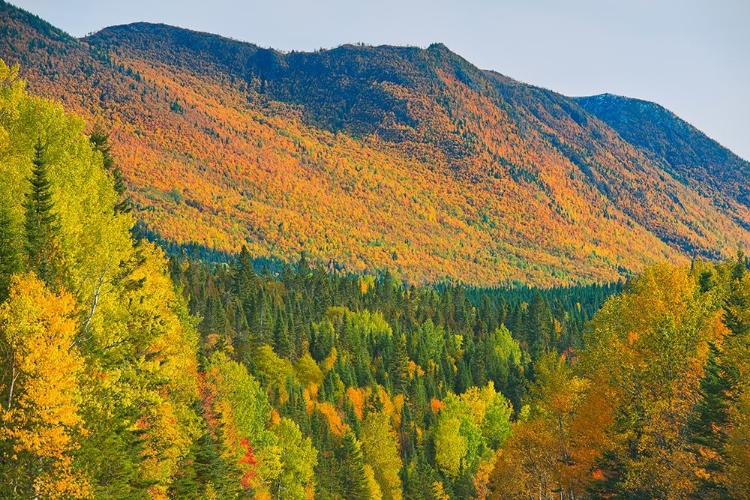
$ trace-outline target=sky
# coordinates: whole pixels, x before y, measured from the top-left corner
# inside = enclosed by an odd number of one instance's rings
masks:
[[[426,46],[439,41],[480,68],[494,70],[513,78],[572,96],[610,93],[649,100],[663,105],[745,159],[750,157],[750,0],[316,0],[124,0],[10,0],[14,4],[37,15],[74,36],[83,36],[108,26],[139,21],[158,22],[221,35],[285,51],[330,48],[346,43]]]

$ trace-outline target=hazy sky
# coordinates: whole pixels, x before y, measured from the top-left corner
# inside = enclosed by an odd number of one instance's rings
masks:
[[[141,21],[160,22],[218,34],[283,50],[308,50],[334,47],[344,43],[388,44],[425,46],[440,41],[479,67],[494,70],[520,80],[576,97],[607,92],[655,101],[662,104],[744,158],[750,159],[750,0],[368,0],[245,0],[10,0],[14,3],[78,37],[111,25]]]

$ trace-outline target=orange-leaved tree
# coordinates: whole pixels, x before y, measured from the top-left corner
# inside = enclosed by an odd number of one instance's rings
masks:
[[[0,368],[2,375],[2,403],[0,407],[0,462],[14,466],[0,468],[3,472],[0,493],[4,498],[17,497],[60,499],[87,498],[91,495],[88,483],[75,467],[73,454],[78,436],[85,434],[79,412],[80,399],[79,378],[83,363],[73,341],[78,331],[75,302],[70,294],[53,295],[34,274],[15,276],[12,281],[9,299],[0,308],[0,348],[3,358]]]

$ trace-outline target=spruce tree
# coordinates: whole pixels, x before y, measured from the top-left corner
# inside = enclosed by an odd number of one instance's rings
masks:
[[[20,264],[16,244],[16,239],[13,227],[13,222],[8,211],[4,206],[0,206],[0,303],[7,299],[10,280],[11,276],[20,270]]]
[[[340,462],[342,470],[342,491],[344,498],[351,500],[366,500],[370,498],[368,483],[364,467],[364,459],[361,450],[360,444],[351,431],[346,433],[342,441]]]
[[[538,360],[550,349],[550,339],[552,327],[550,310],[549,306],[540,293],[537,291],[528,307],[527,327],[529,347],[533,362]]]
[[[732,388],[731,376],[723,366],[718,362],[719,352],[715,345],[711,344],[708,359],[700,386],[700,399],[696,405],[694,413],[689,423],[691,441],[699,447],[698,454],[706,457],[705,463],[702,464],[709,474],[705,477],[700,478],[698,489],[701,498],[727,498],[726,488],[716,479],[722,475],[724,468],[724,446],[726,438],[725,428],[729,420],[730,395]],[[711,449],[715,454],[703,454],[701,448]]]
[[[132,209],[132,203],[130,198],[127,194],[127,188],[126,188],[120,167],[116,163],[110,152],[111,148],[109,144],[109,134],[98,124],[91,134],[89,139],[94,149],[102,154],[103,158],[103,165],[105,169],[113,178],[115,191],[118,195],[118,201],[114,207],[115,213],[129,213]]]
[[[25,212],[25,232],[26,240],[25,249],[30,271],[34,271],[41,279],[51,285],[59,278],[56,262],[58,251],[56,236],[59,229],[57,216],[54,212],[51,184],[48,178],[47,164],[44,158],[45,149],[39,141],[35,147],[32,175],[30,179],[31,189],[27,196],[24,204]]]
[[[292,348],[287,329],[287,323],[280,309],[277,312],[273,333],[273,346],[276,354],[285,359],[290,358]]]
[[[235,262],[235,269],[233,278],[234,292],[243,303],[243,305],[247,304],[254,290],[256,278],[251,257],[247,247],[243,245],[240,253]]]
[[[405,392],[408,386],[410,378],[409,371],[409,359],[406,347],[406,340],[404,336],[400,336],[395,342],[395,351],[393,357],[392,368],[390,374],[394,389],[398,392],[401,393]]]
[[[730,284],[729,295],[724,306],[724,322],[731,332],[731,336],[742,337],[750,334],[750,321],[744,319],[743,311],[750,307],[743,295],[739,292],[741,288],[741,283],[747,271],[744,254],[741,250],[737,256],[737,260],[733,265]]]
[[[730,421],[730,409],[736,402],[736,395],[741,382],[740,369],[729,359],[722,359],[718,348],[712,342],[700,387],[700,398],[696,405],[695,411],[690,423],[691,439],[699,448],[699,453],[708,457],[702,465],[709,474],[699,482],[698,493],[701,498],[729,498],[725,485],[718,479],[724,475],[725,459],[726,430]],[[726,349],[733,350],[738,344],[743,345],[750,332],[750,323],[745,318],[744,312],[749,306],[740,290],[742,280],[746,272],[744,254],[740,251],[730,277],[729,293],[724,306],[724,322],[729,331],[723,342]],[[714,452],[709,454],[701,453],[700,447]]]

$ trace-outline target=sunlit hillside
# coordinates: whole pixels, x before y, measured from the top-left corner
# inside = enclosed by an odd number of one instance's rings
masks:
[[[226,39],[163,26],[139,24],[108,29],[80,42],[14,8],[4,5],[0,57],[21,63],[31,91],[62,100],[65,105],[112,130],[114,149],[145,227],[167,240],[235,252],[244,243],[257,255],[274,255],[294,260],[303,248],[315,259],[356,271],[392,268],[411,281],[454,279],[480,284],[519,282],[546,284],[613,279],[661,258],[681,262],[689,255],[720,256],[748,240],[749,209],[741,197],[714,198],[677,175],[665,163],[635,147],[569,98],[477,69],[439,44],[428,49],[352,46],[316,53],[281,53]]]

